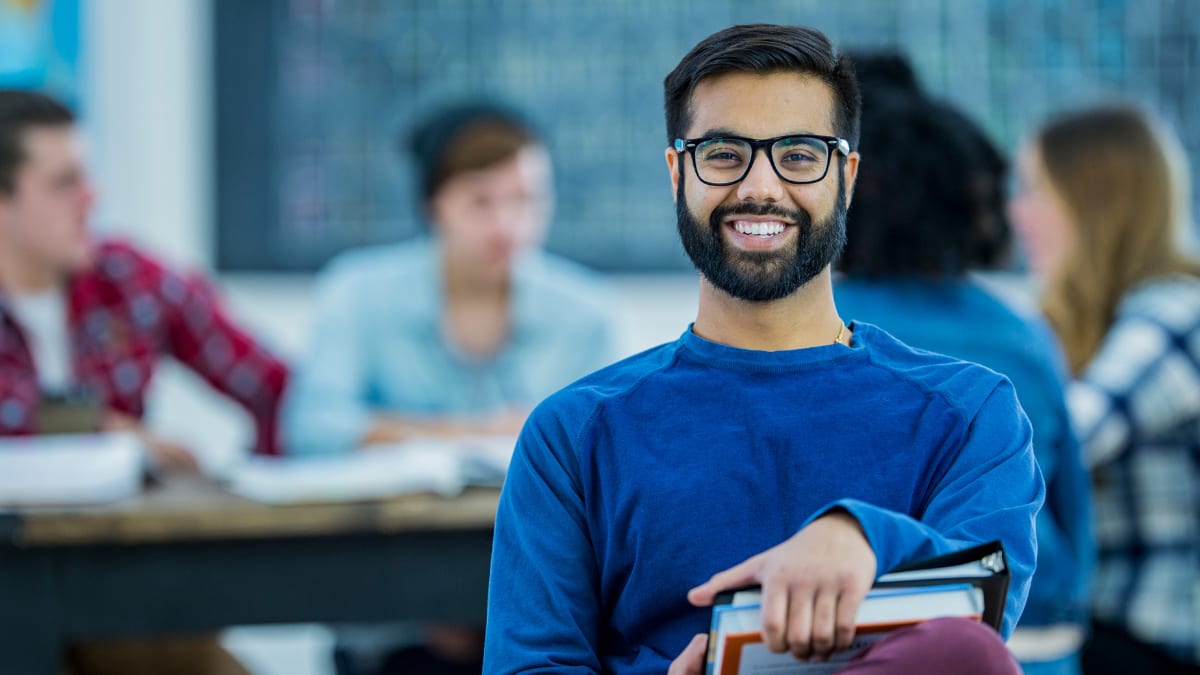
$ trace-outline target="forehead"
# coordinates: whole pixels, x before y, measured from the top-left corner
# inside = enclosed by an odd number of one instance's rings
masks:
[[[690,100],[691,123],[687,131],[687,137],[697,137],[718,129],[748,137],[765,138],[791,133],[811,133],[823,135],[834,135],[833,121],[834,101],[832,88],[818,78],[800,73],[782,72],[769,74],[731,73],[702,79],[695,87]]]
[[[80,159],[84,150],[82,140],[73,126],[36,126],[25,131],[21,138],[21,146],[24,157],[23,166],[46,168],[65,162],[71,162]]]
[[[552,170],[549,152],[540,145],[528,145],[519,150],[513,157],[491,166],[460,173],[452,177],[446,184],[456,184],[464,187],[484,189],[505,187],[518,184],[535,186],[548,182]]]

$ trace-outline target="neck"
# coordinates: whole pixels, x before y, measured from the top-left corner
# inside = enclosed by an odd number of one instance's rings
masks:
[[[699,309],[693,330],[699,336],[714,342],[744,349],[767,351],[791,350],[833,344],[842,324],[833,300],[830,270],[826,269],[788,297],[768,302],[751,302],[734,298],[701,277]],[[849,331],[843,333],[843,343]]]
[[[0,287],[9,293],[29,294],[49,291],[64,286],[66,279],[66,275],[50,266],[44,264],[28,255],[15,250],[14,247],[0,243]]]
[[[442,280],[444,297],[449,304],[506,304],[509,298],[510,278],[506,277],[501,280],[489,277],[476,268],[457,260],[443,250],[442,261]]]

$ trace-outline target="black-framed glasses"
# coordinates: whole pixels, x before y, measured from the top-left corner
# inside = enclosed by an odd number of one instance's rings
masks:
[[[741,182],[749,172],[759,149],[764,149],[775,172],[785,182],[796,184],[818,183],[826,176],[834,150],[848,156],[850,149],[848,141],[840,137],[804,134],[797,134],[764,139],[755,139],[732,136],[714,136],[692,139],[675,139],[674,146],[677,152],[690,151],[695,173],[701,182],[714,186],[726,186]]]

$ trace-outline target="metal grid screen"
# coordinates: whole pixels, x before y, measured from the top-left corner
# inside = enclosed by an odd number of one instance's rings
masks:
[[[423,229],[413,202],[409,166],[399,147],[400,132],[416,116],[440,101],[492,94],[525,107],[547,132],[557,164],[558,207],[549,248],[601,270],[685,269],[688,265],[677,241],[663,153],[662,78],[694,43],[725,25],[760,21],[814,25],[843,47],[897,47],[911,55],[926,86],[979,118],[1002,146],[1010,149],[1027,129],[1060,107],[1113,93],[1134,97],[1155,109],[1180,132],[1193,162],[1200,156],[1200,3],[1187,0],[1033,0],[974,2],[955,0],[845,0],[835,3],[800,0],[607,0],[603,2],[564,2],[557,0],[271,0],[259,3],[219,0],[215,5],[218,266],[224,270],[311,271],[345,247],[404,238]]]

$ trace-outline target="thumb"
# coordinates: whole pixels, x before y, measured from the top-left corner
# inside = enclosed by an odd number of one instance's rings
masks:
[[[723,591],[742,587],[753,584],[759,581],[758,576],[763,555],[759,554],[713,576],[706,582],[691,589],[687,596],[690,603],[696,606],[708,606],[712,604],[717,594]]]
[[[705,654],[707,647],[708,638],[707,634],[696,634],[684,650],[672,663],[669,668],[668,675],[703,675],[705,668]]]

